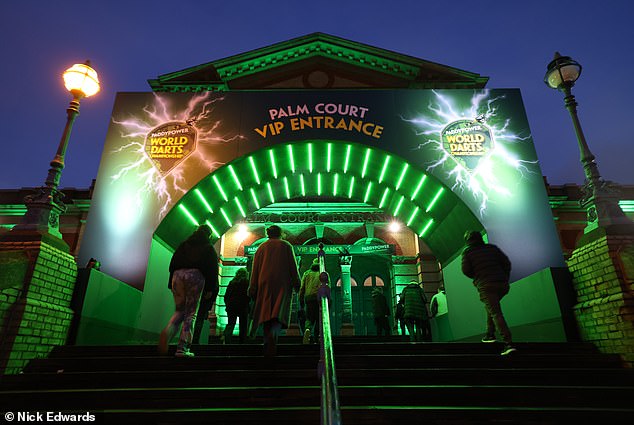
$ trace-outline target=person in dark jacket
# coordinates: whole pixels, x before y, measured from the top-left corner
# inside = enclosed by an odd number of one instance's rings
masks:
[[[496,342],[496,328],[504,340],[505,346],[501,354],[506,355],[516,351],[512,341],[512,335],[503,315],[500,303],[501,299],[509,292],[509,282],[511,267],[511,262],[504,252],[495,245],[484,243],[482,236],[479,232],[471,231],[465,233],[466,247],[462,255],[462,272],[468,277],[472,278],[474,284],[485,307],[487,315],[486,333],[482,342]]]
[[[407,340],[407,335],[406,324],[404,316],[405,310],[404,304],[404,300],[401,293],[399,295],[399,300],[396,306],[395,311],[395,318],[397,321],[400,328],[403,339]]]
[[[228,318],[228,322],[224,332],[224,343],[231,343],[232,336],[237,319],[239,319],[239,342],[243,344],[246,340],[248,329],[248,321],[249,305],[250,299],[248,295],[249,280],[247,268],[242,268],[237,270],[235,275],[228,285],[224,296],[225,306]]]
[[[192,324],[194,323],[201,296],[213,303],[218,292],[218,259],[217,254],[210,241],[211,231],[210,226],[202,225],[195,230],[192,235],[179,245],[172,257],[169,268],[170,274],[168,286],[174,296],[175,306],[175,311],[168,323],[161,333],[158,348],[160,354],[166,354],[169,342],[175,334],[181,324],[182,326],[176,352],[176,357],[193,357],[194,353],[190,351],[192,340]]]
[[[410,335],[410,341],[420,342],[421,341],[431,341],[431,332],[429,324],[429,318],[426,305],[427,301],[424,293],[417,280],[412,280],[403,290],[401,294],[404,304],[404,316],[407,328]]]
[[[374,288],[371,294],[373,303],[373,312],[377,335],[378,337],[382,337],[385,332],[385,336],[389,336],[391,332],[388,317],[389,319],[390,313],[389,306],[385,296],[380,288]]]

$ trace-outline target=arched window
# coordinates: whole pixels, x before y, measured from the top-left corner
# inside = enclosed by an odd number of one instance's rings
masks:
[[[378,276],[371,275],[367,277],[363,283],[363,286],[371,287],[373,286],[380,287],[384,287],[385,285],[383,280]]]
[[[357,283],[355,279],[353,278],[351,278],[351,287],[356,287],[357,285]],[[339,278],[336,283],[337,288],[342,286],[342,282],[341,278]]]

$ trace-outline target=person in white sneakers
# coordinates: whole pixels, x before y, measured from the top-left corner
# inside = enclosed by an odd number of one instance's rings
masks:
[[[472,278],[475,286],[485,307],[487,315],[486,333],[482,340],[484,342],[496,342],[495,331],[499,332],[503,339],[505,346],[501,354],[506,355],[515,352],[516,348],[513,344],[511,332],[506,322],[501,308],[500,301],[510,290],[509,282],[511,267],[511,262],[504,252],[495,245],[484,243],[482,236],[478,231],[470,231],[465,234],[466,247],[462,255],[462,272],[468,277]]]
[[[169,342],[182,325],[175,355],[179,357],[193,357],[194,353],[190,351],[193,337],[193,327],[201,298],[205,298],[212,306],[218,293],[218,256],[211,242],[211,228],[205,224],[197,228],[192,235],[179,245],[172,257],[169,267],[170,275],[168,283],[168,287],[172,292],[175,304],[175,311],[165,328],[161,332],[158,345],[158,350],[161,355],[167,354]]]

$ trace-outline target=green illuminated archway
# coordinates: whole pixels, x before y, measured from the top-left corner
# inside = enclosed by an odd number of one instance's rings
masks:
[[[306,197],[334,197],[361,202],[377,207],[394,216],[422,238],[442,263],[454,257],[464,245],[462,237],[466,229],[481,230],[483,226],[467,207],[452,191],[431,175],[393,154],[364,145],[330,140],[312,140],[274,146],[243,156],[216,170],[201,181],[178,201],[156,230],[155,237],[174,247],[188,236],[196,225],[205,223],[211,226],[214,235],[218,238],[230,228],[249,214],[276,202]]]

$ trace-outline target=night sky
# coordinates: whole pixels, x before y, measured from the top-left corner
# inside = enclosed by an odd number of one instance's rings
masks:
[[[579,104],[579,114],[586,137],[604,179],[634,185],[634,130],[628,128],[634,115],[634,53],[634,4],[631,0],[605,1],[455,1],[451,2],[409,1],[320,1],[315,3],[295,1],[146,1],[8,0],[0,2],[0,44],[2,63],[0,73],[4,94],[0,116],[2,120],[0,171],[0,188],[7,189],[42,185],[60,139],[66,118],[65,110],[71,98],[61,80],[62,72],[73,64],[90,59],[102,82],[102,91],[92,98],[84,99],[70,141],[60,187],[88,188],[97,171],[116,92],[150,90],[147,79],[316,32],[321,32],[490,77],[487,88],[520,88],[543,172],[551,184],[582,183],[583,175],[575,134],[561,94],[542,83],[546,68],[555,51],[572,57],[583,65],[582,75],[573,90]]]

